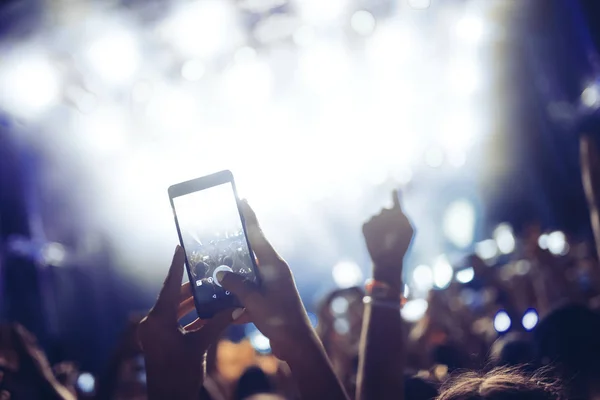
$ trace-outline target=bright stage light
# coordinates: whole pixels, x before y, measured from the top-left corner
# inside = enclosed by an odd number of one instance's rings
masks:
[[[524,328],[528,331],[530,331],[534,329],[537,324],[539,320],[538,312],[534,309],[529,309],[524,315],[522,319],[522,324]]]
[[[409,6],[413,9],[418,10],[422,10],[427,9],[429,8],[431,4],[431,0],[407,0]]]
[[[355,32],[362,36],[367,36],[371,34],[374,30],[376,25],[376,21],[374,16],[369,11],[365,10],[359,10],[354,13],[351,18],[351,26]]]
[[[332,270],[332,275],[334,280],[338,287],[343,288],[347,288],[361,284],[363,280],[363,276],[362,272],[360,268],[356,263],[349,261],[341,261],[334,266]]]
[[[401,315],[404,320],[408,322],[416,322],[423,318],[428,308],[428,302],[423,299],[416,299],[407,302],[401,309]]]
[[[541,249],[546,250],[548,249],[548,234],[542,234],[538,239],[538,245]]]
[[[164,22],[160,29],[161,35],[175,46],[183,55],[191,57],[212,57],[218,53],[241,43],[242,37],[237,22],[236,10],[232,6],[230,2],[219,0],[205,0],[182,3],[178,9]]]
[[[223,93],[227,98],[226,103],[246,108],[252,108],[266,104],[271,98],[273,83],[272,73],[269,65],[261,61],[256,60],[237,63],[227,70],[223,77]]]
[[[459,61],[455,61],[448,69],[448,82],[454,93],[459,94],[471,95],[477,92],[477,90],[481,88],[482,84],[481,70],[476,62],[462,59]]]
[[[600,106],[600,85],[596,83],[589,85],[582,93],[581,96],[581,102],[586,106],[591,108],[595,108]]]
[[[548,234],[547,245],[548,249],[552,254],[556,255],[560,255],[565,254],[568,249],[568,245],[566,239],[566,237],[564,233],[560,231],[556,231]]]
[[[511,325],[511,320],[509,316],[505,311],[501,310],[496,315],[494,319],[493,323],[495,330],[499,333],[504,333],[508,331],[510,329]]]
[[[515,240],[511,226],[505,223],[498,225],[494,231],[493,236],[499,250],[503,254],[509,254],[513,252],[515,248]]]
[[[194,60],[190,60],[184,63],[181,70],[181,74],[183,78],[189,81],[198,81],[204,76],[205,72],[205,68],[203,62],[199,60],[195,59]]]
[[[77,118],[74,129],[90,149],[91,151],[99,153],[108,153],[120,150],[124,147],[128,137],[131,133],[128,124],[129,119],[124,115],[122,111],[114,108],[103,108],[94,111],[88,115]]]
[[[414,287],[421,291],[427,291],[431,289],[433,285],[434,281],[433,271],[430,266],[424,265],[419,265],[412,271],[413,285]]]
[[[476,43],[480,42],[482,40],[484,33],[484,23],[482,19],[473,15],[469,15],[462,18],[457,22],[456,27],[456,32],[459,38],[469,42]]]
[[[476,219],[476,214],[475,209],[472,203],[465,199],[461,199],[455,201],[449,205],[444,214],[442,225],[443,232],[449,241],[459,248],[465,248],[471,245],[473,241]]]
[[[488,260],[492,259],[498,255],[498,247],[496,241],[492,239],[488,239],[480,242],[475,245],[475,252],[477,256],[484,260]]]
[[[97,39],[90,44],[86,51],[87,59],[91,66],[101,78],[112,83],[122,83],[131,80],[139,68],[141,61],[137,40],[133,33],[125,30],[115,30]]]
[[[321,25],[326,25],[334,22],[342,17],[347,10],[348,4],[348,0],[329,0],[325,1],[319,0],[296,0],[295,3],[300,15],[302,19],[306,21],[310,24]]]
[[[349,66],[352,64],[344,47],[340,43],[334,42],[329,43],[323,43],[309,47],[303,50],[301,54],[299,69],[303,80],[309,88],[318,93],[330,93],[339,88],[348,84]]]
[[[453,269],[445,255],[440,255],[435,261],[433,265],[433,278],[434,284],[437,289],[443,289],[447,288],[452,280],[454,272]]]
[[[456,280],[461,283],[465,284],[470,282],[474,279],[474,275],[475,275],[473,267],[469,267],[467,268],[466,268],[456,272]]]
[[[11,113],[24,117],[31,117],[46,110],[58,101],[60,94],[60,80],[57,72],[48,59],[40,54],[17,53],[14,58],[4,59],[0,65],[0,102]]]
[[[147,117],[157,128],[166,132],[172,133],[191,132],[197,128],[196,120],[201,111],[195,97],[181,88],[167,86],[157,87],[154,95],[148,105],[146,112]]]

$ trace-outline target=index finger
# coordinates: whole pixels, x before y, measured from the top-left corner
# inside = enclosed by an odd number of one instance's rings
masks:
[[[400,194],[398,190],[393,190],[392,195],[393,205],[392,209],[396,209],[397,210],[401,209],[400,200],[399,198]]]

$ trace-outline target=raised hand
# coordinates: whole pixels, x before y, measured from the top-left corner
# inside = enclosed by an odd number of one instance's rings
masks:
[[[220,272],[218,278],[224,288],[235,294],[246,308],[243,318],[252,321],[263,334],[270,339],[272,351],[278,357],[288,363],[302,398],[311,399],[325,398],[335,400],[348,399],[335,374],[321,344],[311,325],[299,295],[289,266],[276,252],[264,235],[259,225],[255,214],[248,204],[243,200],[242,207],[249,241],[258,260],[258,271],[262,280],[259,286],[237,274],[228,272]]]
[[[178,321],[178,312],[181,300],[188,297],[189,287],[181,287],[185,257],[185,253],[181,247],[177,246],[169,272],[155,305],[140,323],[138,329],[138,336],[145,358],[147,374],[148,394],[148,399],[197,399],[203,380],[205,354],[208,348],[217,341],[224,330],[232,319],[232,310],[224,311],[208,321],[196,320],[184,328],[180,327]]]
[[[276,252],[264,235],[259,225],[255,214],[245,200],[241,204],[249,240],[258,260],[260,277],[262,281],[260,287],[236,274],[224,272],[219,272],[219,280],[224,288],[236,294],[246,308],[246,312],[243,319],[254,322],[258,329],[270,339],[273,353],[283,360],[294,356],[293,352],[297,349],[296,343],[310,337],[313,330],[297,290],[292,273],[288,265]]]
[[[363,225],[363,233],[368,251],[373,262],[373,279],[384,282],[398,290],[401,290],[402,262],[404,257],[410,245],[414,232],[410,222],[403,212],[400,205],[397,191],[393,191],[393,205],[391,209],[384,209],[378,214],[374,216]]]

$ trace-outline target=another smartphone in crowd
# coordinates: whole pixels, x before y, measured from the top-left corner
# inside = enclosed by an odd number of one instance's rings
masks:
[[[248,240],[243,215],[240,208],[233,176],[230,171],[222,171],[214,174],[173,185],[168,190],[180,242],[185,251],[187,273],[193,288],[193,294],[199,318],[204,319],[210,318],[220,311],[231,307],[241,307],[239,300],[231,293],[223,288],[217,278],[218,271],[227,271],[239,274],[250,280],[258,283],[255,258]]]

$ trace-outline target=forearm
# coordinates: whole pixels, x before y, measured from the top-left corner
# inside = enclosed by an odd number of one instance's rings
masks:
[[[297,348],[297,352],[286,360],[298,389],[302,399],[313,400],[323,399],[334,400],[348,400],[348,397],[335,373],[322,345],[314,332],[313,332],[307,340]]]
[[[405,355],[403,329],[403,325],[400,314],[399,309],[385,307],[368,304],[365,308],[359,358],[359,364],[357,388],[357,400],[384,400],[389,399],[402,400],[404,395],[404,373]]]

